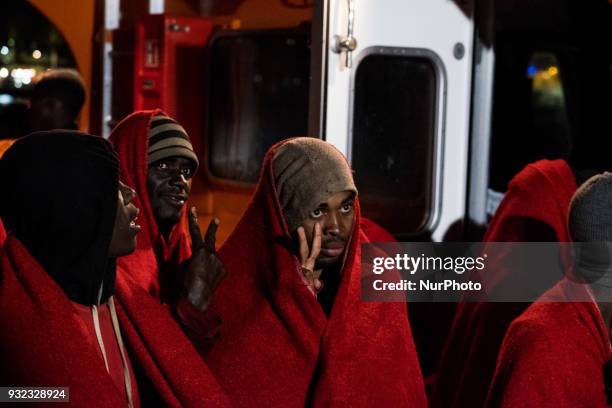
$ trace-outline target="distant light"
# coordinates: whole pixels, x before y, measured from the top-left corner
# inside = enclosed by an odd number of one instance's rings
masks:
[[[0,49],[0,54],[4,55],[8,55],[9,53],[9,48],[6,46],[2,46]]]
[[[7,105],[12,103],[14,99],[14,98],[12,95],[8,94],[0,94],[0,105]]]
[[[4,68],[0,68],[0,78],[7,78],[9,74],[9,70],[7,68],[3,67]]]
[[[36,70],[31,68],[15,68],[11,70],[11,76],[16,79],[22,80],[26,78],[31,79],[36,75]]]
[[[533,65],[529,65],[527,69],[527,75],[530,77],[534,76],[537,72],[537,68]]]
[[[42,55],[41,51],[37,49],[33,51],[32,56],[35,59],[40,59]]]
[[[556,76],[558,73],[558,68],[556,66],[552,66],[548,68],[548,74],[551,76]]]
[[[13,79],[14,84],[15,88],[21,88],[24,84],[26,85],[30,83],[32,79],[36,74],[36,70],[29,68],[16,68],[11,70],[10,74]]]

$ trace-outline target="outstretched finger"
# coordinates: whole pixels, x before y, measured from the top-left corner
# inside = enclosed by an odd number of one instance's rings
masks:
[[[204,242],[207,249],[210,253],[214,253],[216,246],[215,247],[217,228],[218,230],[219,221],[217,218],[213,218],[210,222],[205,235]]]
[[[302,266],[307,259],[308,259],[309,255],[309,248],[307,240],[305,233],[304,227],[300,226],[297,230],[298,235],[299,239],[299,244],[300,260],[302,264]]]
[[[189,213],[189,226],[190,234],[192,242],[192,251],[200,248],[203,244],[202,237],[198,221],[197,211],[195,207],[192,207]]]
[[[319,223],[315,223],[314,230],[312,246],[310,253],[310,259],[315,260],[319,255],[321,247],[322,236],[321,227]]]

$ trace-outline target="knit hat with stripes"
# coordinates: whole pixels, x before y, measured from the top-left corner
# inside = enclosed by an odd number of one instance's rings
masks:
[[[164,115],[157,115],[152,117],[149,130],[148,139],[148,161],[149,165],[159,160],[171,157],[183,157],[191,160],[194,164],[194,171],[198,168],[199,162],[187,133],[184,128],[173,119]]]

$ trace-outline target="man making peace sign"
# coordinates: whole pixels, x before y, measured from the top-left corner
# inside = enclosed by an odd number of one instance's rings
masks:
[[[222,318],[221,334],[206,357],[209,367],[236,406],[274,406],[293,407],[316,406],[426,406],[424,387],[404,304],[364,302],[360,299],[361,279],[360,244],[368,242],[360,227],[359,205],[350,167],[342,154],[330,144],[315,138],[294,138],[279,143],[268,151],[253,199],[236,228],[218,252],[228,273],[212,299],[211,309]]]

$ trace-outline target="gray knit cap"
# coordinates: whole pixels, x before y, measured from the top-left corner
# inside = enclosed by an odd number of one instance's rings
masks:
[[[318,205],[326,201],[337,192],[350,191],[357,193],[350,168],[346,159],[335,147],[328,143],[319,139],[310,137],[298,137],[290,140],[278,148],[272,161],[276,189],[281,207],[290,232],[295,231]]]
[[[574,274],[590,283],[596,283],[603,286],[612,287],[612,173],[605,173],[593,176],[580,186],[571,200],[569,209],[568,226],[571,238],[574,242]]]
[[[570,234],[574,242],[612,241],[612,173],[606,172],[606,173],[595,175],[582,184],[575,193],[569,205],[569,214],[568,225]]]

